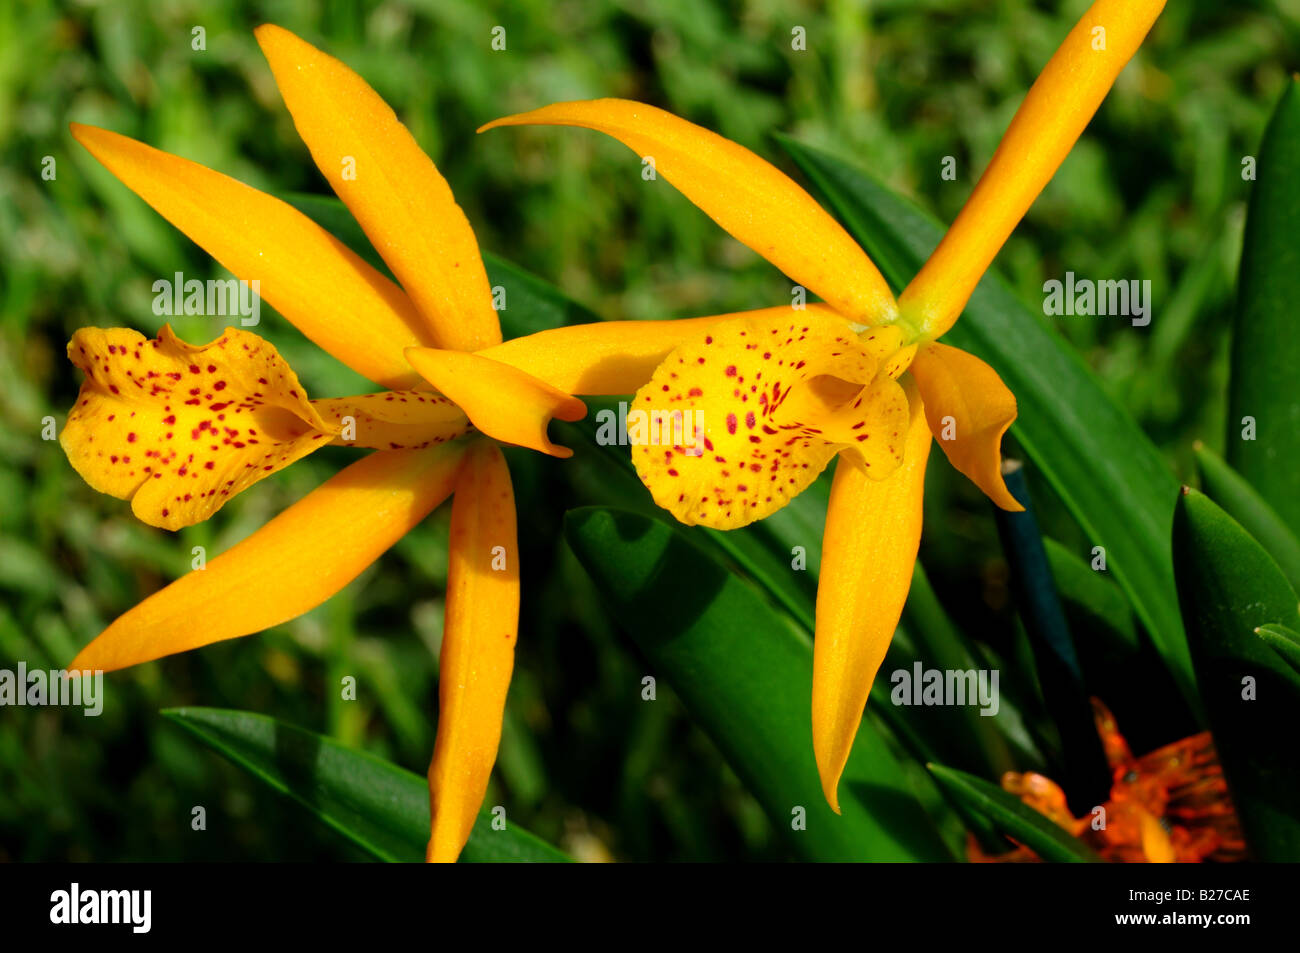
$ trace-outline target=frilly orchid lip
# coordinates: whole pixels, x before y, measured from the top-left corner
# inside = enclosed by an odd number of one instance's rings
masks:
[[[670,421],[680,416],[689,421],[692,433],[669,433],[659,443],[634,446],[632,455],[639,474],[657,502],[683,522],[727,529],[743,526],[775,511],[808,486],[838,453],[846,454],[873,479],[885,479],[901,464],[908,423],[908,402],[889,370],[901,336],[895,328],[876,329],[858,338],[843,319],[826,309],[801,312],[780,309],[770,317],[741,317],[721,322],[678,346],[634,399],[634,407]]]
[[[248,332],[229,327],[220,337],[203,347],[186,344],[166,325],[153,341],[130,329],[80,329],[68,343],[68,357],[86,376],[60,439],[73,466],[97,490],[130,501],[138,519],[171,530],[206,519],[237,493],[329,442],[336,433],[309,402],[295,374],[270,344]]]
[[[895,628],[909,587],[919,538],[924,465],[931,432],[952,464],[1005,510],[1022,509],[1003,481],[999,465],[1001,438],[1016,417],[1016,401],[991,366],[935,340],[952,326],[1000,248],[1072,147],[1164,7],[1164,0],[1096,0],[1066,37],[1028,93],[988,167],[937,249],[897,300],[868,256],[804,190],[752,151],[653,106],[615,98],[559,103],[489,122],[478,130],[530,124],[575,126],[604,132],[655,163],[656,170],[725,230],[817,295],[846,322],[902,332],[897,360],[908,395],[905,449],[891,477],[875,482],[851,452],[842,449],[826,524],[817,612],[812,725],[814,747],[827,801],[835,808],[838,781],[861,718],[868,688]],[[727,422],[707,421],[705,439],[731,435],[732,414],[743,444],[713,459],[683,455],[680,445],[635,449],[638,470],[658,502],[684,521],[730,529],[762,516],[805,487],[834,454],[835,443],[794,438],[790,457],[771,463],[780,431],[746,433],[750,412],[757,429],[760,410],[725,409],[726,381],[712,376],[708,355],[691,351],[700,368],[686,368],[694,340],[658,368],[652,385],[638,394],[638,404],[695,411],[704,403]],[[780,368],[806,360],[801,341],[783,339],[780,319],[770,326],[781,340],[769,349]],[[756,491],[751,476],[779,477],[787,494]],[[733,460],[751,439],[758,441],[763,458]],[[841,401],[859,382],[842,379],[830,392]],[[745,383],[758,398],[758,370]],[[720,364],[741,376],[740,360]],[[867,433],[872,421],[852,421]],[[729,397],[743,404],[739,386]]]

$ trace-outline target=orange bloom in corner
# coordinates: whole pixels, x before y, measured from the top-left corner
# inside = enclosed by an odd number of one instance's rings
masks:
[[[744,526],[781,508],[837,459],[825,530],[816,622],[812,708],[813,743],[825,797],[838,812],[837,789],[872,684],[905,602],[920,538],[924,474],[932,433],[952,464],[1004,509],[1020,510],[1000,474],[1000,440],[1016,416],[1016,402],[994,370],[976,357],[937,341],[955,322],[1003,243],[1068,153],[1163,8],[1164,0],[1098,0],[1074,27],[1029,92],[979,183],[934,253],[897,299],[861,247],[799,185],[747,149],[652,106],[614,99],[559,103],[484,125],[572,125],[602,131],[629,146],[726,230],[825,301],[800,310],[783,307],[698,319],[637,394],[634,405],[664,423],[673,438],[632,448],[637,471],[657,502],[684,523],[727,529]]]
[[[1113,783],[1108,801],[1086,817],[1075,819],[1068,809],[1065,792],[1054,782],[1041,774],[1007,772],[1002,779],[1002,787],[1070,833],[1088,843],[1104,859],[1119,863],[1160,863],[1233,862],[1245,860],[1245,843],[1210,732],[1203,732],[1161,747],[1139,758],[1134,757],[1111,712],[1097,698],[1092,700],[1094,717],[1112,773]],[[986,855],[972,836],[967,847],[971,862],[1038,862],[1037,853],[1022,845],[1004,854]]]

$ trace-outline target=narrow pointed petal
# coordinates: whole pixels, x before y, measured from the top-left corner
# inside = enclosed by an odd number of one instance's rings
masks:
[[[1058,168],[1099,107],[1119,73],[1135,53],[1165,5],[1165,0],[1097,0],[1077,23],[1032,86],[979,182],[944,238],[899,299],[900,312],[930,339],[937,338],[956,322],[979,281],[1013,230]]]
[[[444,178],[385,101],[355,71],[280,27],[266,24],[254,31],[297,129],[323,175],[350,210],[425,318],[434,344],[447,349],[474,350],[501,342],[500,329],[476,237]]]
[[[402,357],[403,348],[433,342],[418,312],[402,290],[323,229],[290,205],[215,171],[106,130],[73,123],[71,134],[123,183],[242,281],[259,282],[261,297],[321,348],[378,385],[396,389],[413,386],[417,380]]]
[[[447,442],[468,433],[471,426],[464,412],[446,397],[426,390],[391,392],[310,401],[312,406],[338,435],[331,445],[385,450],[420,449]]]
[[[302,615],[345,587],[451,493],[462,454],[461,445],[451,444],[427,450],[376,452],[350,465],[240,543],[150,597],[121,616],[77,655],[68,670],[115,670],[220,641],[259,632]]]
[[[469,451],[456,483],[452,514],[445,619],[439,670],[440,712],[434,753],[428,774],[433,819],[426,857],[431,862],[454,862],[467,840],[483,801],[498,748],[517,635],[520,595],[515,503],[509,472],[500,448],[488,440],[478,440]]]
[[[552,417],[569,422],[583,419],[587,408],[582,401],[511,366],[477,354],[428,348],[411,348],[406,353],[407,360],[425,380],[462,409],[477,429],[502,442],[526,447],[561,458],[572,456],[572,450],[552,444],[547,435],[547,427]]]
[[[935,341],[919,349],[911,365],[911,372],[924,403],[929,428],[952,465],[971,480],[1000,508],[1019,513],[1024,508],[1009,491],[1002,476],[1000,448],[1002,437],[1018,415],[1015,397],[989,365],[967,352]]]
[[[647,382],[663,359],[683,340],[714,324],[731,319],[740,314],[724,314],[690,319],[643,321],[612,321],[554,328],[511,340],[478,352],[479,356],[512,366],[569,395],[613,395],[633,393]],[[747,313],[779,315],[792,313],[788,305]],[[820,305],[810,305],[809,309],[831,310]]]
[[[863,250],[823,208],[789,177],[744,147],[660,109],[619,98],[551,104],[540,109],[496,120],[479,129],[531,124],[575,126],[600,131],[625,144],[644,159],[652,159],[656,170],[724,229],[851,320],[874,325],[890,322],[897,314],[894,298],[885,280]]]
[[[242,329],[226,328],[220,337],[203,346],[189,345],[165,326],[153,341],[131,329],[80,328],[66,348],[69,358],[86,376],[59,440],[73,466],[92,488],[120,499],[130,499],[135,516],[150,525],[173,530],[207,519],[238,493],[330,442],[336,432],[309,401],[295,374],[270,343]]]
[[[816,610],[812,704],[813,746],[825,797],[838,814],[837,787],[862,717],[870,689],[896,628],[909,589],[921,533],[924,476],[931,436],[921,420],[920,399],[909,393],[912,412],[903,465],[886,480],[873,481],[849,458],[841,457],[836,468],[826,520]]]

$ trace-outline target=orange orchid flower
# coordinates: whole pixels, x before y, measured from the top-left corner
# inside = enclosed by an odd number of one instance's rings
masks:
[[[652,106],[616,99],[560,103],[494,121],[481,128],[533,124],[578,126],[606,133],[655,163],[653,167],[723,228],[825,301],[796,311],[787,306],[697,320],[636,395],[634,407],[673,424],[674,441],[632,447],[637,471],[657,502],[682,522],[726,529],[743,526],[777,510],[809,485],[833,458],[838,458],[827,516],[817,605],[812,710],[813,744],[826,799],[838,811],[837,788],[873,682],[905,602],[920,539],[924,474],[932,433],[953,465],[1005,510],[1021,509],[1000,476],[1000,441],[1016,415],[1016,401],[992,368],[970,354],[936,341],[956,322],[983,273],[1078,138],[1161,11],[1165,0],[1097,0],[1069,34],[1033,85],[973,193],[929,260],[897,299],[863,249],[805,191],[769,163],[737,144]]]
[[[266,340],[236,327],[202,347],[183,342],[166,325],[153,341],[130,329],[81,329],[67,351],[86,378],[60,438],[71,463],[93,488],[130,502],[144,523],[172,530],[206,519],[237,493],[326,444],[373,449],[249,537],[126,612],[78,654],[68,670],[114,670],[282,624],[317,606],[344,587],[449,496],[454,496],[440,685],[440,716],[429,776],[432,812],[429,860],[454,861],[471,833],[495,759],[517,632],[520,593],[513,489],[505,460],[493,439],[563,457],[571,454],[546,438],[549,419],[577,420],[586,413],[575,389],[624,394],[641,386],[689,323],[647,322],[568,328],[503,343],[477,241],[443,177],[383,100],[354,71],[281,28],[263,25],[256,34],[296,125],[319,167],[401,283],[391,281],[296,209],[222,174],[109,131],[73,124],[73,136],[133,191],[243,281],[258,281],[264,298],[320,347],[387,391],[347,398],[310,401],[293,371]],[[604,355],[599,367],[574,367],[569,354]]]
[[[1108,708],[1098,698],[1092,700],[1094,718],[1113,777],[1109,799],[1090,815],[1075,819],[1068,809],[1065,792],[1054,782],[1041,774],[1006,772],[1001,781],[1002,787],[1076,837],[1081,838],[1107,860],[1120,863],[1160,863],[1233,862],[1245,860],[1245,843],[1210,732],[1203,732],[1158,748],[1140,758],[1134,756]],[[968,844],[968,858],[973,862],[1038,862],[1038,855],[1023,844],[1004,854],[987,855],[971,835]]]

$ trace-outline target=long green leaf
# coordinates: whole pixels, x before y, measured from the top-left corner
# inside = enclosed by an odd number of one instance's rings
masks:
[[[1049,566],[1029,491],[1024,468],[1018,460],[1003,469],[1007,489],[1025,508],[1019,514],[994,508],[1002,547],[1008,563],[1019,616],[1027,633],[1046,710],[1060,736],[1063,771],[1060,776],[1072,807],[1078,814],[1105,797],[1110,789],[1110,770],[1097,732],[1074,641]]]
[[[1045,862],[1101,862],[1102,858],[1083,843],[1009,793],[981,778],[936,764],[928,764],[928,768],[942,789],[957,803],[976,813],[987,817],[999,831],[1034,850]]]
[[[1271,623],[1258,627],[1255,631],[1265,643],[1286,661],[1300,674],[1300,632],[1275,623]]]
[[[379,859],[389,861],[422,861],[431,820],[426,779],[368,754],[347,748],[331,739],[256,713],[210,708],[176,708],[162,711],[164,716],[277,791],[289,797],[329,827]],[[556,862],[570,860],[563,853],[509,822],[504,830],[494,830],[489,813],[480,817],[460,858],[466,862]]]
[[[1300,335],[1295,332],[1295,307],[1300,298],[1300,245],[1296,234],[1300,208],[1300,81],[1292,80],[1280,100],[1259,149],[1256,180],[1252,186],[1239,275],[1239,302],[1233,327],[1227,444],[1227,460],[1284,519],[1294,534],[1300,536],[1300,387],[1296,386],[1300,362]],[[1245,438],[1247,416],[1254,421],[1254,433]]]
[[[1013,429],[1015,437],[1093,541],[1106,549],[1109,570],[1121,584],[1189,702],[1196,705],[1196,694],[1174,589],[1168,545],[1177,482],[1156,449],[1134,422],[1102,389],[1069,344],[1025,307],[1002,279],[992,272],[982,280],[964,314],[944,341],[974,353],[992,365],[1017,397],[1020,415]],[[941,239],[943,228],[931,217],[863,171],[824,152],[783,137],[781,143],[897,289],[906,285]]]
[[[1262,545],[1278,564],[1294,588],[1300,589],[1300,541],[1272,507],[1248,482],[1221,458],[1202,444],[1197,443],[1195,451],[1204,491]]]
[[[863,722],[841,785],[842,816],[833,815],[822,795],[811,748],[811,643],[803,633],[765,604],[749,586],[668,524],[633,513],[591,508],[568,513],[565,537],[598,588],[613,619],[630,636],[650,664],[649,672],[669,683],[796,850],[813,860],[951,860],[892,752],[868,719]]]
[[[904,712],[917,731],[948,761],[995,776],[1007,771],[1028,766],[1042,767],[1042,758],[1024,731],[1019,713],[1003,693],[996,716],[987,715],[974,705],[911,709]],[[881,673],[902,668],[911,669],[916,660],[926,668],[948,671],[969,671],[981,668],[941,604],[920,562],[915,565],[903,617],[909,639],[894,638]],[[910,642],[911,653],[895,652],[904,641]],[[1011,748],[1013,742],[1017,748],[1014,757]]]
[[[1219,756],[1248,841],[1258,859],[1272,861],[1300,861],[1300,736],[1294,728],[1300,702],[1300,676],[1254,632],[1258,627],[1277,622],[1288,628],[1300,627],[1297,596],[1274,561],[1229,515],[1198,491],[1186,489],[1178,502],[1173,535],[1177,582],[1197,676]]]
[[[1044,548],[1057,589],[1069,615],[1072,627],[1081,629],[1076,635],[1076,643],[1082,647],[1080,636],[1084,634],[1094,635],[1105,642],[1105,648],[1113,657],[1121,659],[1137,654],[1140,647],[1138,634],[1128,602],[1122,590],[1104,574],[1091,568],[1089,563],[1054,539],[1043,537]]]

